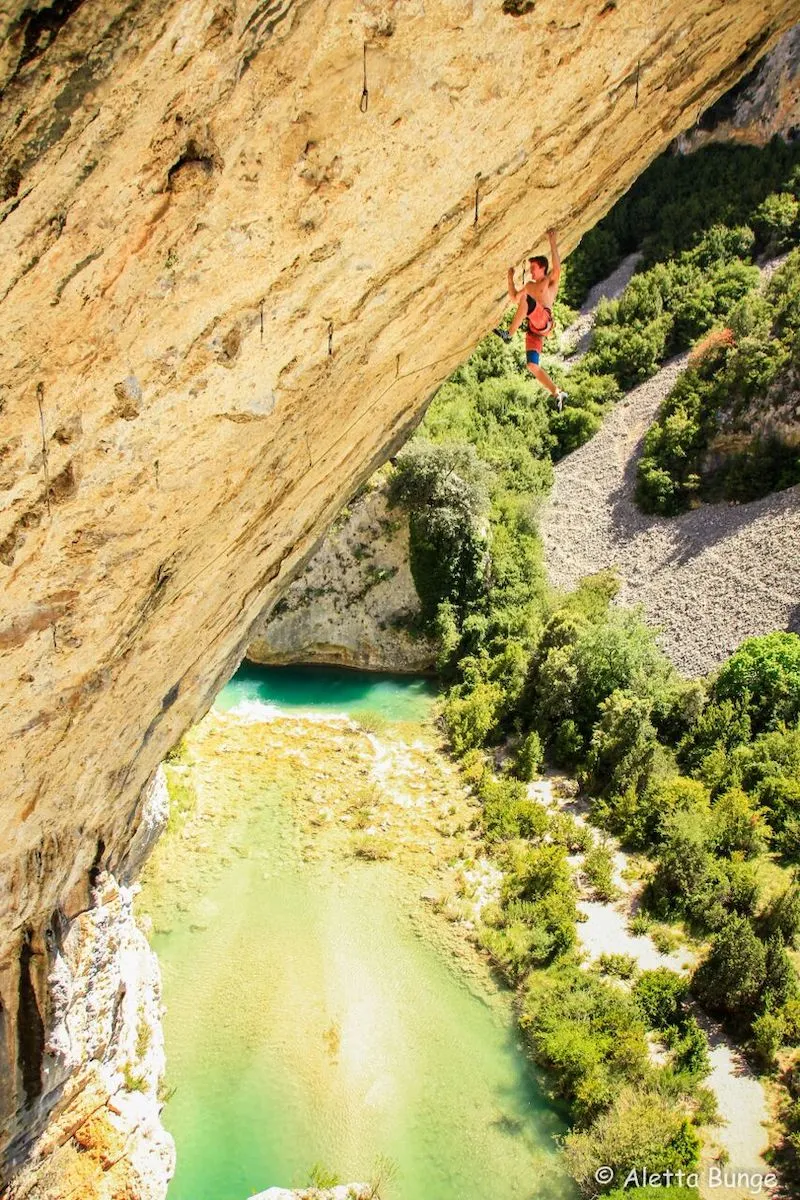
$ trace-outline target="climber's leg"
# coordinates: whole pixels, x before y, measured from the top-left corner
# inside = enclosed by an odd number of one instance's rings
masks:
[[[558,401],[558,410],[561,411],[567,393],[560,389],[556,385],[540,365],[541,338],[529,334],[526,339],[526,358],[528,370],[548,391]]]
[[[521,295],[514,317],[508,331],[504,330],[500,327],[496,327],[493,332],[508,344],[512,339],[527,314],[527,295],[524,291]]]

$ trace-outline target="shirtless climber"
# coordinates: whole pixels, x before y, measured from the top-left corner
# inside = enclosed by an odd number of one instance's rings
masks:
[[[548,259],[541,255],[529,258],[531,278],[519,291],[515,288],[514,267],[508,268],[508,295],[512,302],[517,303],[517,309],[508,332],[497,327],[493,332],[506,342],[510,341],[522,323],[527,317],[526,348],[526,358],[529,371],[550,393],[556,400],[560,412],[567,396],[566,392],[558,388],[539,364],[543,341],[553,328],[552,308],[560,281],[561,267],[556,240],[556,231],[552,228],[548,233],[553,266],[549,268]]]

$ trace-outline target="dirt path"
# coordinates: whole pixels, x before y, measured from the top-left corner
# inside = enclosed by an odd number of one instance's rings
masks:
[[[714,1093],[723,1122],[710,1133],[711,1140],[727,1152],[731,1168],[737,1171],[763,1174],[769,1170],[762,1156],[768,1145],[766,1092],[742,1055],[718,1023],[694,1004],[692,1011],[708,1038],[711,1072],[704,1082]],[[685,950],[662,954],[648,934],[633,936],[628,929],[629,918],[638,910],[640,889],[624,877],[628,858],[613,838],[605,838],[614,856],[614,882],[620,893],[616,902],[594,900],[586,887],[577,907],[585,919],[577,926],[578,938],[590,964],[604,953],[623,953],[631,956],[641,971],[665,966],[684,975],[693,966],[692,955]],[[540,779],[529,786],[529,794],[549,807],[556,807],[571,814],[588,829],[596,843],[602,840],[600,832],[586,821],[586,801],[581,797],[562,793],[569,792],[568,781],[555,777]],[[729,1198],[749,1194],[738,1189],[715,1188],[708,1196]],[[583,856],[575,855],[570,859],[579,881]]]
[[[746,637],[778,630],[800,631],[800,486],[745,505],[706,505],[673,519],[642,514],[633,502],[636,468],[646,430],[687,361],[685,353],[668,362],[657,375],[629,393],[611,413],[592,440],[556,465],[554,487],[540,524],[548,573],[554,586],[572,589],[582,576],[609,567],[617,568],[623,580],[619,603],[643,605],[648,621],[661,629],[660,642],[678,668],[688,675],[704,674],[724,660]]]

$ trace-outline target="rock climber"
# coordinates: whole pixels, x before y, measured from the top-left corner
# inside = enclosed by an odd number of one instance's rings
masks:
[[[552,260],[551,268],[545,255],[532,256],[529,260],[531,278],[520,290],[516,290],[513,266],[508,269],[507,285],[509,298],[518,306],[508,331],[497,327],[493,332],[506,342],[510,342],[522,323],[526,320],[526,358],[528,369],[556,400],[559,412],[568,394],[557,386],[539,364],[544,339],[553,329],[552,306],[556,296],[560,280],[561,268],[555,229],[549,229],[548,236]]]

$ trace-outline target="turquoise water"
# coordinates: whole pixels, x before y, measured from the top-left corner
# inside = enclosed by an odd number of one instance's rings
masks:
[[[381,1200],[560,1200],[573,1192],[558,1170],[555,1137],[564,1130],[522,1054],[508,996],[498,994],[476,977],[469,977],[431,932],[418,892],[398,864],[309,855],[308,831],[299,828],[292,801],[299,777],[259,782],[255,766],[247,768],[251,747],[223,728],[202,757],[200,807],[207,814],[199,853],[176,838],[177,853],[197,859],[166,874],[168,927],[152,937],[162,969],[168,1085],[177,1088],[163,1110],[163,1123],[176,1139],[177,1167],[167,1200],[241,1200],[270,1186],[303,1187],[317,1163],[343,1181],[371,1181],[384,1162],[395,1177],[380,1190]],[[424,681],[356,676],[348,671],[243,669],[226,689],[221,708],[249,701],[337,711],[375,706],[382,715],[415,712],[431,704],[432,688]],[[262,757],[270,741],[270,724],[252,724],[241,737]],[[212,818],[214,788],[229,799]]]
[[[352,714],[359,711],[372,711],[389,720],[400,721],[422,720],[429,716],[437,691],[435,683],[422,678],[356,671],[329,667],[266,667],[245,662],[218,696],[214,704],[224,712],[245,702],[257,702],[291,710],[299,709]]]

